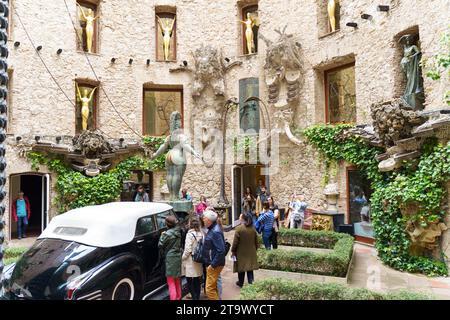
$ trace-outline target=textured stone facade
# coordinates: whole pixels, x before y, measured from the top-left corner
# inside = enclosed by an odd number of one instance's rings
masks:
[[[199,99],[192,98],[192,76],[187,73],[171,73],[168,69],[178,67],[184,59],[192,64],[191,53],[203,44],[222,49],[224,56],[241,61],[242,65],[233,68],[225,76],[225,97],[239,96],[239,78],[259,77],[261,99],[267,102],[268,90],[264,83],[265,44],[260,39],[257,54],[243,57],[239,7],[251,1],[156,0],[99,1],[99,52],[88,56],[99,78],[100,84],[118,110],[113,109],[103,91],[99,90],[98,126],[103,132],[115,138],[138,139],[119,117],[117,111],[135,131],[142,134],[143,84],[182,85],[184,92],[184,127],[192,129],[192,114],[197,119],[203,119],[206,113],[223,104],[225,100],[215,97],[211,89],[205,90]],[[402,50],[396,39],[408,30],[419,31],[423,56],[427,58],[439,51],[439,38],[448,26],[450,3],[445,0],[383,1],[392,7],[388,13],[377,11],[376,4],[369,0],[341,1],[340,30],[331,34],[323,35],[325,17],[317,0],[260,0],[258,4],[261,23],[259,31],[266,39],[275,40],[279,37],[275,30],[287,27],[286,32],[293,35],[301,46],[303,68],[299,99],[294,108],[294,127],[305,128],[313,124],[325,122],[324,71],[355,61],[357,122],[361,124],[370,122],[369,106],[374,103],[391,99],[402,94],[402,77],[400,65]],[[12,73],[10,89],[9,128],[8,175],[30,172],[30,164],[18,155],[15,136],[32,137],[36,135],[58,136],[75,134],[75,110],[52,80],[29,41],[14,12],[19,14],[35,45],[42,45],[41,56],[61,87],[74,102],[75,98],[75,79],[96,80],[82,52],[77,51],[76,36],[63,1],[49,1],[44,4],[31,0],[14,0],[12,9],[10,66]],[[311,207],[320,208],[324,202],[322,181],[325,169],[316,151],[306,144],[296,146],[282,135],[280,154],[280,174],[270,177],[270,190],[280,205],[285,205],[291,192],[304,193]],[[177,62],[155,62],[155,6],[176,6],[177,18]],[[220,166],[209,169],[196,165],[188,166],[184,182],[196,200],[202,193],[214,202],[218,197],[220,189]],[[442,98],[449,79],[435,82],[425,78],[426,109],[437,109],[443,106]],[[337,180],[341,193],[338,204],[340,211],[347,212],[345,164],[340,164]],[[160,188],[164,175],[157,172],[154,177],[154,199],[161,198]],[[226,195],[231,200],[231,165],[226,165]],[[234,111],[227,122],[229,129],[239,127],[239,111]],[[73,19],[76,11],[75,0],[66,0]],[[363,12],[372,15],[372,20],[360,19]],[[347,22],[358,22],[358,28],[346,27]],[[14,48],[14,41],[20,41],[20,47]],[[61,48],[63,52],[57,56],[56,51]],[[56,213],[52,207],[50,217]],[[111,58],[117,58],[113,65]]]

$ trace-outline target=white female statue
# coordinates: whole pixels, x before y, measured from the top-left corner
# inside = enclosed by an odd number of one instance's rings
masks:
[[[87,52],[92,53],[93,38],[94,32],[94,21],[100,17],[98,16],[94,17],[94,12],[91,8],[87,8],[87,15],[85,12],[83,8],[77,3],[81,11],[83,17],[86,22],[85,30],[86,36],[86,42]]]
[[[175,22],[175,17],[172,19],[161,19],[158,15],[157,17],[158,23],[161,29],[161,30],[163,37],[163,41],[164,57],[165,61],[169,60],[170,47],[170,43]]]
[[[91,101],[93,97],[93,95],[97,88],[95,87],[88,95],[88,89],[84,88],[82,97],[78,84],[76,84],[77,92],[77,96],[82,105],[81,109],[82,121],[82,129],[83,131],[87,130],[88,125],[88,121],[90,114],[89,106]]]

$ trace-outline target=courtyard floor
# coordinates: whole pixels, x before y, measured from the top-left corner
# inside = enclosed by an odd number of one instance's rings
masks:
[[[382,264],[377,255],[375,248],[364,244],[356,243],[354,249],[354,255],[353,262],[350,273],[348,285],[351,287],[367,288],[375,291],[390,291],[403,289],[431,294],[437,299],[441,299],[450,300],[450,278],[442,277],[431,278],[424,276],[397,271]],[[222,276],[223,282],[223,300],[234,300],[239,298],[240,289],[235,283],[237,280],[237,274],[232,273],[232,262],[229,254]],[[27,238],[20,240],[13,240],[8,243],[8,247],[30,247],[37,238]],[[234,231],[224,233],[227,239],[232,244]]]

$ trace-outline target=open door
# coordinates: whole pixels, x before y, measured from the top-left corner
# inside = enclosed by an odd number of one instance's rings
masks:
[[[242,194],[242,183],[243,185],[242,177],[243,179],[242,171],[242,167],[235,165],[233,166],[232,167],[232,206],[233,228],[236,224],[237,219],[238,221],[242,210],[241,200]]]
[[[42,231],[46,228],[49,222],[49,216],[48,214],[50,202],[49,204],[49,191],[50,186],[49,185],[49,181],[50,177],[49,174],[46,174],[42,176],[42,221],[41,226],[42,224],[41,231]]]

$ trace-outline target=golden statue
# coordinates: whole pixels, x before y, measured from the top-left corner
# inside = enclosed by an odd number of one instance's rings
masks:
[[[337,0],[328,0],[328,12],[329,20],[331,28],[331,32],[334,32],[336,29],[336,12]]]
[[[158,23],[161,29],[162,34],[163,36],[163,40],[164,58],[166,61],[169,60],[170,47],[170,43],[175,22],[176,18],[171,19],[169,18],[165,18],[161,19],[158,15],[157,17]]]
[[[77,92],[77,97],[80,102],[81,102],[82,108],[81,106],[82,124],[82,129],[83,131],[87,130],[88,124],[88,120],[90,115],[90,111],[89,106],[92,100],[93,96],[94,93],[97,88],[96,87],[92,89],[90,93],[88,93],[88,88],[84,88],[82,97],[78,84],[76,84]]]
[[[255,49],[254,36],[253,27],[258,25],[257,20],[257,18],[253,17],[251,13],[249,11],[247,14],[247,18],[245,21],[239,20],[241,23],[245,24],[246,28],[245,34],[247,47],[247,54],[250,54],[255,53]]]
[[[81,11],[83,17],[86,22],[85,30],[86,36],[86,42],[87,52],[92,53],[93,38],[94,32],[94,21],[98,18],[99,18],[98,14],[95,18],[94,13],[94,12],[91,8],[86,8],[87,10],[87,15],[85,12],[83,8],[77,3]]]

